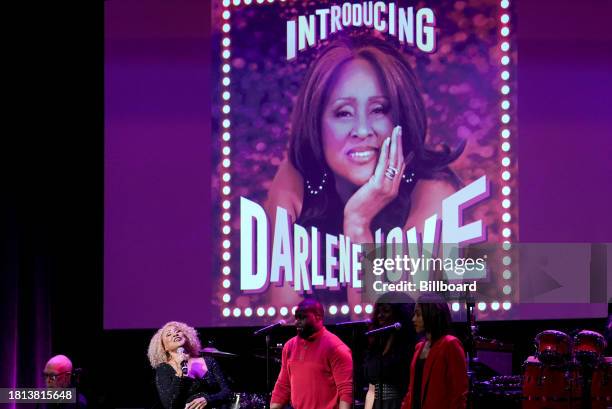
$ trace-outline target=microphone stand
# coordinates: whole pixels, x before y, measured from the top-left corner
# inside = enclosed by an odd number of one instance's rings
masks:
[[[271,338],[269,333],[267,333],[265,337],[266,347],[266,390],[267,394],[270,394],[271,390],[270,385],[271,387],[270,376],[270,344]]]
[[[476,348],[475,347],[475,339],[474,334],[476,330],[474,310],[475,304],[473,300],[469,295],[469,290],[466,294],[466,306],[468,331],[467,342],[467,354],[468,356],[467,365],[468,387],[467,408],[473,408],[474,402],[473,392],[474,382],[474,357]]]
[[[355,350],[356,342],[355,344],[356,336],[355,326],[352,326],[351,330],[352,336],[352,346],[351,350],[353,357],[353,366],[352,370],[353,374],[352,373],[353,379],[352,385],[353,407],[354,407],[356,399],[356,373],[355,356]]]
[[[343,322],[334,324],[334,326],[338,328],[347,326],[351,327],[352,342],[351,343],[351,351],[353,363],[352,375],[353,377],[352,387],[353,399],[353,407],[355,407],[357,399],[357,381],[356,383],[357,377],[356,378],[357,370],[356,359],[357,339],[357,327],[363,325],[367,325],[372,321],[369,319],[364,320]]]

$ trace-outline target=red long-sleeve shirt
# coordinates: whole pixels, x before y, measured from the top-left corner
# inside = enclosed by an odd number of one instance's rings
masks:
[[[282,352],[282,363],[281,370],[273,391],[271,401],[273,403],[285,404],[290,402],[295,409],[334,409],[338,408],[340,400],[352,404],[352,363],[351,350],[336,336],[323,328],[306,340],[296,336],[289,340],[285,345]]]

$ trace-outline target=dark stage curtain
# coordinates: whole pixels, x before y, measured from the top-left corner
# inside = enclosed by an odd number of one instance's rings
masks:
[[[3,387],[44,387],[44,380],[41,375],[45,364],[52,351],[50,296],[50,270],[44,226],[35,226],[37,220],[25,221],[27,210],[23,208],[17,209],[14,203],[5,203],[2,224],[5,237],[2,258],[2,282],[0,294],[3,329],[3,339],[0,360],[2,367],[0,383]]]

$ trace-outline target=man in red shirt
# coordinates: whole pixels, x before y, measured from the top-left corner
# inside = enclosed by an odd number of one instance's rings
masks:
[[[295,409],[350,409],[352,402],[352,362],[351,351],[337,336],[331,333],[323,326],[324,310],[318,301],[311,299],[306,299],[298,305],[295,313],[297,336],[290,339],[285,345],[282,352],[282,363],[281,370],[273,391],[270,409],[280,409],[286,404],[290,402]]]

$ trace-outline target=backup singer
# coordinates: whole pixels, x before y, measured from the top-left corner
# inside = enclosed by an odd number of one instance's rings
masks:
[[[451,319],[447,303],[438,296],[422,296],[416,306],[413,321],[416,332],[425,334],[425,339],[417,344],[410,371],[410,385],[406,396],[402,405],[402,409],[465,409],[468,389],[468,384],[465,354],[461,343],[456,337],[449,335]]]
[[[295,313],[297,336],[290,339],[283,348],[281,370],[272,394],[270,409],[280,409],[286,404],[290,402],[294,409],[349,409],[352,404],[352,358],[350,349],[335,335],[327,331],[323,325],[324,311],[322,306],[318,301],[311,299],[305,299],[298,306]]]
[[[181,322],[168,322],[152,337],[148,350],[148,358],[156,373],[156,385],[162,405],[167,409],[187,409],[220,408],[231,399],[231,393],[224,377],[216,361],[211,357],[200,358],[199,355],[201,344],[195,329]],[[183,374],[181,364],[187,360],[187,374]],[[183,348],[184,352],[180,352],[179,348]]]
[[[408,387],[410,364],[414,350],[415,340],[415,333],[410,321],[414,311],[414,302],[409,303],[402,300],[392,299],[393,293],[388,293],[379,298],[375,305],[372,314],[372,324],[370,329],[378,328],[400,322],[402,326],[398,331],[384,332],[377,336],[371,336],[368,340],[368,348],[364,362],[364,370],[365,378],[368,383],[368,389],[365,402],[365,409],[399,409]]]

